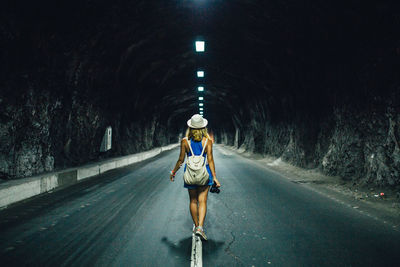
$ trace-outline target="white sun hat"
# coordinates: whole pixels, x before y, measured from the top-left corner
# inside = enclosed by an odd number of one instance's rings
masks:
[[[198,114],[196,114],[192,116],[191,119],[187,121],[187,125],[191,128],[198,129],[206,127],[208,123],[208,121],[200,115]]]

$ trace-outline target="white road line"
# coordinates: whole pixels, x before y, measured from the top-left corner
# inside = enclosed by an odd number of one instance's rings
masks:
[[[195,235],[196,243],[196,267],[201,267],[203,266],[202,261],[202,242],[200,237],[196,236]]]
[[[194,267],[195,267],[195,258],[196,260],[195,253],[195,249],[196,243],[195,239],[195,235],[193,232],[192,237],[192,243],[191,258],[191,265],[189,266]]]
[[[191,267],[202,267],[202,242],[200,238],[193,233],[192,236],[192,242],[191,261]]]

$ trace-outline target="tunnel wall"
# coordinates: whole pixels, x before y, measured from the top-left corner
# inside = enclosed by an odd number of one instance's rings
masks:
[[[400,97],[399,62],[400,53],[398,31],[399,5],[391,1],[371,2],[360,4],[356,1],[347,1],[345,7],[339,2],[324,1],[310,5],[299,1],[258,1],[258,8],[266,15],[269,11],[278,18],[273,23],[269,18],[259,19],[244,18],[240,20],[231,19],[232,28],[251,35],[231,38],[241,44],[226,52],[225,56],[235,55],[234,59],[225,61],[223,68],[218,74],[227,84],[220,82],[216,89],[226,88],[227,93],[217,100],[223,108],[211,110],[210,115],[223,113],[222,123],[214,131],[217,142],[234,146],[250,152],[282,158],[286,162],[305,168],[317,168],[327,175],[337,175],[346,180],[352,180],[357,183],[396,186],[400,186],[399,169],[399,130]],[[222,105],[230,95],[229,104]],[[231,124],[225,122],[227,117],[231,117]],[[219,53],[224,53],[222,44]],[[261,29],[252,31],[247,29]]]
[[[53,95],[48,91],[31,89],[17,95],[0,95],[0,140],[0,175],[2,179],[20,178],[67,167],[75,166],[105,158],[130,154],[148,150],[154,147],[161,146],[178,141],[176,135],[165,130],[165,126],[159,124],[157,114],[148,121],[126,121],[121,114],[111,114],[95,105],[90,99],[86,99],[76,93],[70,97]],[[100,146],[107,125],[113,128],[112,139],[112,149],[107,152],[100,152]]]
[[[161,34],[149,30],[140,24],[148,25],[147,17],[143,16],[134,23],[127,23],[137,11],[136,6],[141,3],[133,3],[131,9],[132,13],[121,15],[126,8],[115,3],[111,8],[108,1],[63,1],[56,3],[49,1],[41,1],[34,3],[28,0],[5,1],[0,12],[0,61],[6,63],[0,65],[0,178],[5,179],[19,178],[78,165],[107,158],[135,153],[176,142],[180,129],[171,124],[169,113],[157,106],[163,95],[151,92],[156,88],[160,88],[161,78],[154,79],[154,75],[161,76],[173,73],[169,68],[160,71],[159,54],[155,55],[153,47],[144,45],[152,38],[164,38]],[[112,126],[112,149],[106,153],[99,152],[104,132],[108,126]],[[150,4],[145,9],[153,10]]]
[[[400,149],[399,145],[400,137],[400,113],[388,103],[382,104],[381,110],[367,109],[360,111],[349,106],[334,109],[332,114],[319,120],[314,117],[310,117],[288,123],[272,123],[268,120],[252,119],[241,128],[237,128],[235,132],[218,132],[216,141],[242,149],[248,152],[277,157],[294,165],[306,168],[317,168],[325,174],[339,176],[346,180],[352,180],[361,184],[368,184],[396,186],[400,186]]]

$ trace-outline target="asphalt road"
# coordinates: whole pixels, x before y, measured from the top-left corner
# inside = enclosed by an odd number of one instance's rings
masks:
[[[168,173],[178,158],[178,148],[149,160],[121,169],[111,171],[97,178],[22,203],[0,212],[0,266],[190,266],[190,260],[192,224],[188,209],[188,193],[183,187],[182,170],[178,172],[176,182],[170,183]],[[205,229],[210,241],[203,243],[203,266],[400,266],[400,234],[389,226],[311,190],[303,185],[294,183],[240,156],[215,148],[215,158],[217,173],[223,187],[220,195],[210,194]]]

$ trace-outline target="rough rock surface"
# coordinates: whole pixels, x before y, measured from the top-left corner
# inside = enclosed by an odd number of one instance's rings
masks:
[[[389,105],[384,110],[368,111],[361,112],[353,110],[349,107],[335,110],[332,115],[324,120],[311,122],[286,123],[272,124],[267,121],[260,121],[252,120],[242,129],[236,129],[236,135],[243,136],[242,140],[235,143],[232,134],[223,133],[221,136],[217,136],[217,141],[228,145],[232,145],[248,152],[278,157],[297,166],[308,168],[319,168],[323,173],[334,176],[339,176],[346,180],[351,180],[363,184],[371,184],[381,186],[400,186],[400,151],[399,147],[400,119],[399,112]]]
[[[122,125],[122,116],[114,115],[105,112],[89,101],[74,95],[71,99],[52,95],[46,91],[38,92],[32,89],[12,99],[9,95],[0,97],[0,139],[0,175],[2,179],[6,179],[24,177],[61,168],[74,166],[107,157],[130,154],[150,149],[156,146],[160,146],[177,141],[176,134],[168,135],[162,126],[158,127],[157,117],[148,122],[134,122],[130,121],[128,125]],[[113,128],[113,147],[110,152],[100,153],[100,146],[105,129],[109,124]]]

